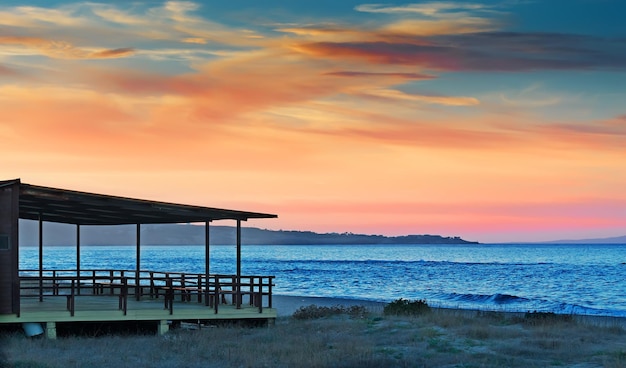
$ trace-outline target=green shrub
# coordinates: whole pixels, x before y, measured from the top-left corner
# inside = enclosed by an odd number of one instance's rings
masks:
[[[352,318],[364,318],[368,316],[369,312],[365,306],[359,305],[354,305],[345,309],[345,313],[348,315]]]
[[[367,316],[368,312],[366,307],[357,305],[348,307],[342,305],[338,305],[330,307],[313,305],[301,307],[293,313],[292,318],[303,320],[308,319],[315,319],[328,317],[336,315],[346,314],[352,318],[363,318]]]
[[[385,315],[412,316],[423,314],[429,312],[430,308],[425,300],[421,299],[411,301],[406,299],[401,298],[386,304],[383,311]]]

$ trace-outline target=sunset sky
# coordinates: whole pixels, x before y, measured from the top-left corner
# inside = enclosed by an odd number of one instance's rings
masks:
[[[442,1],[371,3],[350,0],[218,1],[159,1],[155,0],[86,2],[1,0],[0,11],[0,180],[19,178],[26,183],[139,198],[279,214],[279,219],[249,221],[244,225],[272,229],[395,235],[436,234],[486,242],[594,238],[626,235],[626,2],[622,0],[548,0]]]

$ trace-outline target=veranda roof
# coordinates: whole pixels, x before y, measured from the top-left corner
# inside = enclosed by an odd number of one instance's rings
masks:
[[[278,215],[172,203],[99,194],[47,187],[21,183],[18,179],[12,180],[0,181],[0,187],[20,183],[19,205],[19,218],[80,225],[107,225],[181,223],[206,222],[217,220],[239,220],[244,221],[257,218],[276,218]]]

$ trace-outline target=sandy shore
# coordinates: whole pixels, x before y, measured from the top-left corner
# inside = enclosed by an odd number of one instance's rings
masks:
[[[273,295],[273,306],[277,309],[278,317],[285,317],[290,316],[301,307],[305,307],[311,305],[316,305],[322,307],[330,307],[340,305],[347,307],[357,305],[366,307],[372,312],[377,312],[382,313],[384,306],[388,303],[365,300],[322,297],[288,296],[279,295]],[[626,317],[582,315],[573,315],[574,319],[579,322],[590,325],[599,326],[621,326],[626,329]],[[447,312],[459,315],[473,316],[477,314],[478,310],[466,310],[442,308],[432,308],[441,313]],[[501,313],[509,317],[514,316],[524,317],[525,312],[511,312],[499,311],[493,313]]]

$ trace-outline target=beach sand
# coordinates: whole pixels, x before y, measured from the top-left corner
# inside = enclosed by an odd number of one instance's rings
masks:
[[[384,307],[387,303],[367,300],[323,297],[291,296],[277,295],[273,295],[273,307],[277,309],[277,313],[278,317],[287,317],[292,316],[295,311],[302,307],[313,305],[320,307],[330,307],[339,305],[344,307],[357,306],[365,306],[370,312],[382,314]],[[626,329],[626,317],[583,315],[573,315],[572,318],[579,323],[601,327],[612,326],[620,326]],[[446,313],[471,317],[481,313],[492,312],[466,309],[436,308],[431,308],[439,313]],[[501,314],[507,318],[516,317],[523,317],[525,312],[496,311],[495,313]]]

